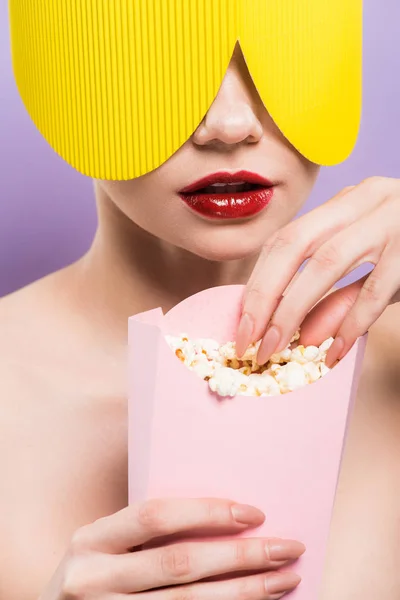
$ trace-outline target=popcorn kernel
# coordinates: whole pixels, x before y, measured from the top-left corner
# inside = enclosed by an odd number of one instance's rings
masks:
[[[297,331],[286,348],[280,352],[273,354],[265,365],[258,365],[256,357],[261,341],[250,345],[243,357],[238,358],[236,354],[236,343],[230,342],[220,345],[214,340],[208,338],[190,341],[189,336],[183,334],[179,337],[166,335],[166,340],[178,359],[205,381],[207,381],[211,390],[221,396],[229,396],[242,395],[259,397],[284,394],[315,382],[330,371],[325,362],[327,351],[333,342],[333,338],[326,339],[319,347],[296,344],[300,337],[301,332]]]

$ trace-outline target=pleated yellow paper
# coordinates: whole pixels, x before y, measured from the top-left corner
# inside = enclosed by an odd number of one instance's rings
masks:
[[[213,102],[230,61],[236,42],[240,44],[250,71],[264,104],[279,127],[294,146],[311,161],[325,165],[340,163],[351,153],[357,137],[361,107],[362,0],[170,0],[9,0],[13,65],[17,84],[24,103],[34,123],[56,152],[81,173],[99,179],[124,180],[142,175],[160,166],[191,136]]]

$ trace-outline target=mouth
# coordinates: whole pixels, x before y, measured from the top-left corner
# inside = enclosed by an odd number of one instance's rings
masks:
[[[219,172],[206,177],[185,188],[179,192],[180,197],[192,210],[209,218],[218,219],[240,219],[251,217],[259,213],[269,204],[274,192],[274,184],[257,174],[246,171],[241,171],[235,173]]]

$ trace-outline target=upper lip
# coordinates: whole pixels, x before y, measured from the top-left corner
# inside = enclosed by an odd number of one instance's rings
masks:
[[[242,171],[230,172],[222,171],[211,174],[191,184],[180,191],[180,193],[185,194],[192,193],[208,186],[218,183],[235,183],[244,182],[258,185],[264,187],[271,187],[273,184],[266,178],[258,174],[243,170]]]

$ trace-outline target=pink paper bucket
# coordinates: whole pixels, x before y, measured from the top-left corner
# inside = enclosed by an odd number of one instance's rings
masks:
[[[356,391],[367,336],[359,339],[345,358],[330,372],[315,383],[285,395],[270,397],[243,397],[220,399],[210,392],[207,384],[177,359],[165,340],[165,334],[178,335],[185,331],[191,338],[210,337],[222,342],[234,340],[244,290],[243,286],[223,286],[204,291],[185,300],[165,315],[158,309],[131,317],[129,321],[129,503],[157,497],[220,497],[254,505],[264,511],[267,517],[264,526],[245,535],[298,539],[306,545],[308,551],[292,568],[302,576],[302,584],[289,596],[295,600],[317,600],[322,577],[331,518],[348,421]]]

